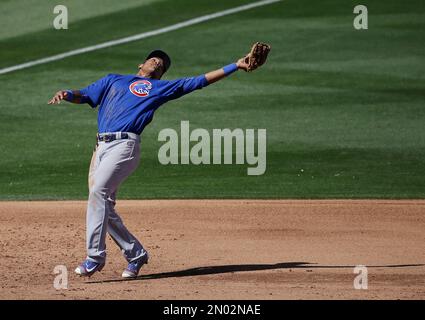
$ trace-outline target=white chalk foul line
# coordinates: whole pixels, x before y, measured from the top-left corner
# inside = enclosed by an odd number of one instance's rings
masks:
[[[165,33],[193,25],[224,16],[243,11],[258,7],[263,6],[281,1],[282,0],[264,0],[249,4],[206,15],[188,20],[162,28],[111,41],[70,51],[41,59],[31,61],[13,66],[0,69],[0,74],[3,74],[54,61],[61,60],[68,57],[77,55],[105,48],[126,43],[131,42],[150,37]]]

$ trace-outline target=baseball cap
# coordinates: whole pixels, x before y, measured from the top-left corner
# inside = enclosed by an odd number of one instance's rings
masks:
[[[171,64],[171,60],[167,53],[166,53],[163,51],[158,49],[153,51],[146,57],[145,61],[151,58],[155,57],[160,58],[163,60],[164,64],[164,73],[168,70]]]

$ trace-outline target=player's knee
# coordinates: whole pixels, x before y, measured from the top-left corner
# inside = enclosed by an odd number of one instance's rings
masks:
[[[109,189],[106,187],[102,185],[99,185],[95,184],[90,188],[89,195],[91,197],[100,197],[105,199],[106,200],[109,198],[110,194]]]

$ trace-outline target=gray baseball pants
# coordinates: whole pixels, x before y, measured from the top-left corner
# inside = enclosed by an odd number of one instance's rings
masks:
[[[99,142],[91,160],[89,175],[89,194],[86,221],[87,233],[86,237],[87,245],[87,259],[100,263],[104,263],[106,256],[106,233],[108,232],[116,244],[120,247],[121,251],[128,262],[134,261],[147,254],[142,245],[128,230],[115,210],[116,193],[121,183],[138,167],[140,160],[140,136],[138,135],[129,133],[129,139],[120,139],[109,142]]]

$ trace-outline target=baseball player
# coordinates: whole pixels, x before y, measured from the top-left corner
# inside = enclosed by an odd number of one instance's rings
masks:
[[[55,94],[48,104],[58,104],[63,100],[79,104],[87,103],[93,108],[98,107],[98,130],[96,147],[92,157],[89,172],[89,193],[86,220],[86,236],[87,256],[84,262],[74,270],[79,276],[90,276],[104,267],[106,256],[106,247],[105,240],[107,232],[120,248],[129,265],[122,274],[122,278],[133,278],[137,276],[142,266],[148,262],[149,256],[145,248],[127,228],[115,210],[116,193],[121,183],[138,167],[140,156],[140,135],[145,127],[152,121],[155,111],[165,103],[213,83],[240,69],[251,71],[264,63],[270,48],[253,50],[257,43],[248,55],[236,62],[214,71],[195,77],[183,78],[170,81],[160,79],[172,64],[170,58],[163,50],[156,50],[150,53],[142,64],[138,66],[139,70],[136,75],[109,74],[86,87],[80,90],[61,90]]]

